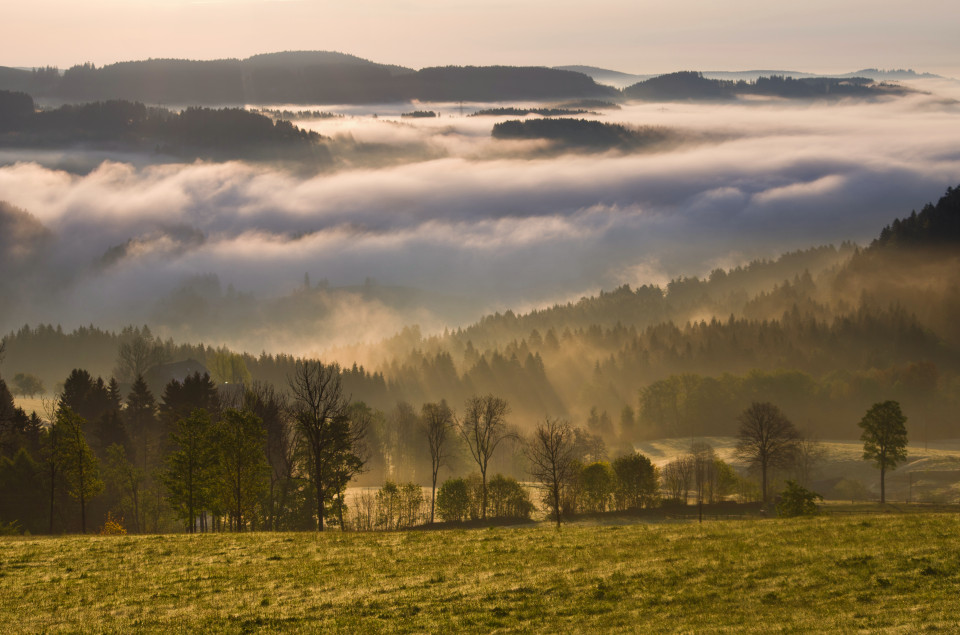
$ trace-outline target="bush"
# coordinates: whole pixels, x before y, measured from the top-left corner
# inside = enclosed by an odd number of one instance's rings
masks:
[[[471,502],[470,488],[466,480],[462,478],[456,478],[445,481],[439,488],[436,501],[436,513],[446,521],[465,521],[469,514]]]
[[[421,487],[417,483],[396,484],[391,481],[387,481],[375,496],[373,515],[376,519],[377,528],[385,530],[404,529],[411,528],[421,522],[424,499]],[[363,509],[359,515],[364,516]]]
[[[488,484],[488,517],[497,518],[518,518],[529,519],[534,507],[526,491],[516,479],[498,474],[491,478]]]
[[[112,516],[112,513],[108,511],[105,522],[99,533],[102,535],[127,535],[127,531],[124,525],[124,520],[122,517],[118,519]]]
[[[585,466],[582,470],[580,476],[583,497],[582,504],[585,512],[606,512],[614,492],[615,476],[610,464],[604,461],[598,461]]]
[[[0,521],[0,536],[9,536],[20,535],[22,532],[18,520],[13,520],[8,522]]]
[[[612,467],[615,477],[615,484],[614,497],[616,509],[620,511],[656,506],[658,498],[658,489],[659,481],[657,469],[648,458],[639,453],[635,452],[619,457],[613,462]]]
[[[780,500],[777,504],[777,511],[779,516],[783,517],[810,516],[818,514],[818,509],[816,503],[817,500],[823,500],[822,496],[803,487],[791,480],[786,480],[786,489],[782,492]]]

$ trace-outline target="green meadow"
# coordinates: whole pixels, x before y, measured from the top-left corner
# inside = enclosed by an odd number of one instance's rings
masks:
[[[560,531],[547,524],[482,529],[375,533],[272,533],[128,536],[0,537],[0,621],[5,632],[318,632],[503,632],[640,631],[644,632],[957,631],[960,627],[960,514],[841,514],[799,519],[565,525]]]

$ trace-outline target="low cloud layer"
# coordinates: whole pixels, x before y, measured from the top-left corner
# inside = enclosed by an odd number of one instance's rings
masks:
[[[302,123],[334,138],[338,147],[373,145],[398,148],[389,164],[374,168],[358,159],[354,167],[312,177],[244,163],[151,165],[138,161],[107,161],[83,175],[59,170],[39,156],[0,155],[0,198],[32,215],[33,221],[16,220],[37,242],[30,248],[0,240],[6,277],[0,329],[44,321],[71,326],[91,322],[113,328],[131,322],[163,322],[170,334],[221,341],[253,350],[282,348],[298,354],[391,334],[407,322],[418,321],[428,330],[470,321],[486,310],[533,307],[625,283],[663,282],[676,275],[692,275],[797,248],[846,240],[868,242],[887,222],[939,197],[947,186],[960,183],[960,109],[947,98],[920,96],[886,103],[814,105],[642,105],[606,113],[599,120],[677,128],[700,140],[663,153],[567,155],[546,159],[515,158],[488,135],[495,118],[458,118],[456,105],[443,105],[439,119],[410,121],[353,117]],[[244,325],[233,330],[230,315],[208,313],[178,321],[171,307],[188,282],[204,275],[217,281],[220,307],[231,291],[243,298]],[[351,289],[328,294],[315,322],[295,325],[266,309],[303,289],[305,272],[312,281]],[[383,287],[405,287],[405,293],[385,292]]]

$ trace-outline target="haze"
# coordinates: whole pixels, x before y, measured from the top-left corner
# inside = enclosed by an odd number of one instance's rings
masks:
[[[923,94],[884,103],[691,105],[687,104],[631,105],[593,118],[680,129],[686,141],[660,152],[542,155],[537,142],[503,142],[489,138],[494,117],[460,117],[458,104],[433,104],[443,117],[415,121],[394,116],[409,105],[341,108],[353,117],[296,122],[332,138],[331,148],[348,156],[358,146],[381,148],[377,153],[357,155],[332,172],[302,175],[277,167],[239,163],[151,164],[148,156],[4,150],[0,155],[0,198],[32,214],[53,236],[26,242],[37,258],[10,291],[17,300],[0,310],[1,330],[43,321],[72,326],[91,323],[110,328],[147,322],[180,339],[227,343],[242,349],[314,353],[360,340],[374,341],[416,322],[428,333],[471,322],[488,310],[529,309],[624,284],[663,283],[676,276],[697,275],[795,249],[850,240],[865,244],[889,221],[960,181],[958,105],[940,95]],[[303,284],[305,273],[313,282],[353,288],[295,329],[283,315],[261,309],[256,319],[240,312],[189,320],[182,304],[185,291],[210,300],[233,288],[255,304],[288,296]],[[405,289],[399,300],[370,287],[372,283]]]
[[[690,68],[701,70],[741,70],[749,68],[780,68],[828,73],[847,72],[866,67],[911,68],[957,76],[960,45],[954,31],[960,20],[960,5],[949,0],[922,0],[910,3],[818,0],[793,4],[740,0],[722,3],[603,0],[586,5],[572,1],[469,2],[438,0],[323,2],[308,0],[92,0],[80,3],[57,0],[40,0],[4,6],[4,37],[0,47],[0,65],[30,67],[53,64],[62,68],[89,60],[99,65],[126,60],[152,58],[212,59],[245,56],[275,50],[340,50],[378,61],[416,67],[450,64],[471,65],[536,65],[589,64],[628,72],[651,73]]]

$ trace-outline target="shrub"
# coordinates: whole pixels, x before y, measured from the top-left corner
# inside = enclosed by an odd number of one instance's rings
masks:
[[[620,511],[655,506],[658,498],[658,471],[648,458],[639,453],[635,452],[617,458],[612,465],[615,478],[615,484],[614,497],[616,509]]]
[[[521,518],[528,519],[532,512],[533,506],[526,491],[516,479],[499,474],[495,474],[488,483],[488,516],[495,518]]]
[[[582,470],[580,475],[583,497],[583,506],[585,512],[602,512],[606,511],[613,495],[615,483],[615,476],[610,464],[604,461],[598,461],[585,466]]]
[[[463,521],[468,517],[471,503],[470,487],[465,479],[460,478],[446,480],[438,490],[436,502],[436,510],[439,516],[448,521]]]
[[[377,493],[374,502],[375,510],[376,526],[380,529],[390,530],[411,528],[421,522],[424,499],[421,487],[415,483],[397,484],[388,480]]]
[[[122,517],[118,519],[112,516],[112,512],[108,511],[105,522],[99,533],[102,535],[127,535],[127,531],[124,525],[124,520]]]
[[[809,516],[815,515],[819,512],[816,503],[817,500],[823,500],[822,496],[803,487],[791,480],[786,480],[786,489],[782,492],[780,500],[777,504],[778,515],[782,517]]]
[[[21,530],[19,525],[19,521],[13,520],[8,522],[0,521],[0,536],[12,536],[21,534]]]

